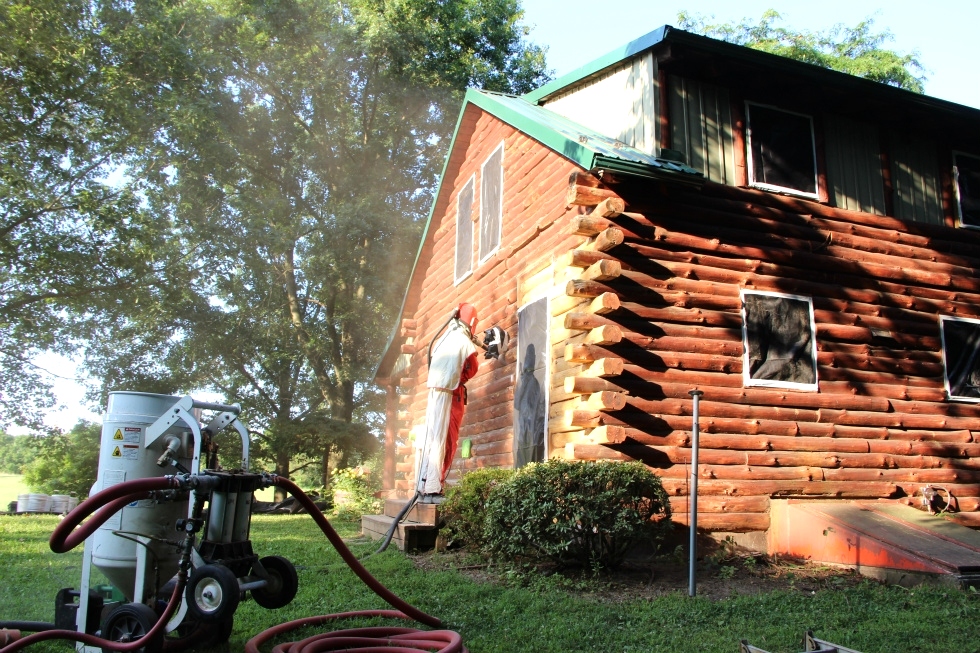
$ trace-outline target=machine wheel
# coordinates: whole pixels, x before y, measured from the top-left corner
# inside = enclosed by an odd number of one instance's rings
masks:
[[[285,558],[280,556],[268,556],[260,559],[259,563],[266,571],[268,575],[268,583],[265,587],[252,590],[251,594],[257,604],[266,609],[276,609],[288,605],[296,595],[298,587],[298,578],[296,570],[293,564]]]
[[[228,641],[233,630],[234,618],[229,618],[214,624],[210,624],[186,620],[182,623],[164,640],[163,651],[177,653],[193,648],[203,648],[221,645]]]
[[[241,595],[237,577],[229,568],[218,564],[208,564],[194,570],[188,582],[185,595],[188,605],[188,614],[194,620],[212,624],[229,619],[234,615],[240,601]]]
[[[141,603],[125,603],[114,608],[106,618],[102,631],[102,637],[113,642],[127,643],[136,641],[147,634],[157,622],[158,616],[151,608]],[[162,651],[163,641],[163,630],[136,653],[158,653]],[[110,653],[115,649],[103,648],[103,653]]]

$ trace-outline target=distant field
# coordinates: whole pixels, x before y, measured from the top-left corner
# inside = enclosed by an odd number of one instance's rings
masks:
[[[16,501],[19,494],[29,493],[30,491],[23,482],[23,477],[20,475],[4,474],[0,474],[0,511],[6,511],[8,504],[12,501]]]

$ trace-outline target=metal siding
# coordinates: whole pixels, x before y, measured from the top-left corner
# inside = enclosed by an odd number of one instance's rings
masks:
[[[546,103],[545,108],[610,138],[616,139],[645,153],[656,154],[656,119],[655,110],[658,88],[652,56],[648,53],[631,60],[596,79]]]
[[[734,139],[729,96],[726,89],[675,76],[670,76],[668,94],[672,149],[684,152],[687,164],[703,173],[710,180],[724,184],[734,184]]]
[[[881,168],[880,145],[876,126],[836,116],[829,115],[824,118],[825,151],[827,170],[827,178],[832,200],[837,207],[879,215],[885,215],[884,183]]]
[[[928,139],[897,134],[893,134],[890,140],[890,148],[896,217],[908,221],[936,224],[944,224],[943,212],[939,188],[939,170],[935,144]]]

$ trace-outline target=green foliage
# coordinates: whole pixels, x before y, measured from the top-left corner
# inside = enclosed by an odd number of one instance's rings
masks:
[[[482,468],[464,474],[459,484],[451,487],[446,493],[446,499],[440,508],[440,513],[445,521],[445,532],[451,542],[481,547],[485,544],[484,520],[486,515],[486,505],[489,497],[499,485],[508,481],[514,475],[514,470],[495,468]]]
[[[37,457],[24,468],[24,481],[33,491],[51,494],[73,494],[81,499],[87,497],[92,486],[96,482],[101,436],[101,426],[90,422],[80,421],[67,433],[58,433],[34,438],[39,451]]]
[[[378,514],[382,508],[383,500],[375,497],[375,493],[381,490],[381,472],[368,465],[339,469],[332,472],[330,489],[333,493],[334,501],[334,514],[338,519],[348,521],[358,521],[363,514]]]
[[[658,546],[670,524],[670,509],[667,495],[658,477],[641,463],[576,462],[553,459],[543,463],[530,465],[518,471],[511,480],[496,487],[486,502],[486,539],[488,548],[496,557],[511,559],[517,556],[545,557],[560,563],[573,562],[594,568],[616,568],[631,548],[640,543]]]
[[[5,433],[0,433],[0,473],[15,474],[21,474],[25,465],[31,462],[36,457],[36,449],[32,446],[33,440],[27,436],[12,436]]]
[[[823,31],[795,30],[778,25],[783,19],[779,13],[771,9],[764,12],[757,24],[746,18],[737,23],[714,24],[707,22],[714,18],[685,12],[678,13],[678,22],[681,29],[849,74],[919,93],[924,91],[924,69],[918,59],[918,52],[903,54],[882,47],[894,38],[889,30],[874,31],[874,18],[870,17],[850,28],[840,24]]]

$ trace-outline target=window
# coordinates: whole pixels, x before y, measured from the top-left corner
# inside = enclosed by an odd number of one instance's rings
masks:
[[[543,297],[520,308],[518,312],[518,332],[516,345],[518,349],[518,375],[514,397],[514,451],[515,469],[530,463],[544,461],[547,456],[547,404],[548,349],[549,343],[548,332],[549,314],[547,297]]]
[[[940,320],[946,390],[950,399],[980,403],[980,320],[942,316]]]
[[[455,282],[457,283],[469,275],[472,270],[473,244],[473,225],[472,214],[474,194],[475,177],[471,177],[463,187],[457,198],[455,265]]]
[[[817,391],[817,384],[815,323],[813,316],[812,300],[808,297],[768,292],[760,292],[741,290],[744,346],[743,377],[745,386],[762,386],[790,388]]]
[[[954,153],[954,170],[956,194],[957,195],[960,226],[980,228],[980,157],[959,153]]]
[[[750,103],[747,107],[748,133],[748,164],[750,185],[761,189],[788,193],[817,199],[817,172],[812,119],[808,116]]]
[[[503,143],[501,143],[488,158],[481,168],[480,242],[480,263],[484,262],[500,245],[501,236],[503,180]]]

